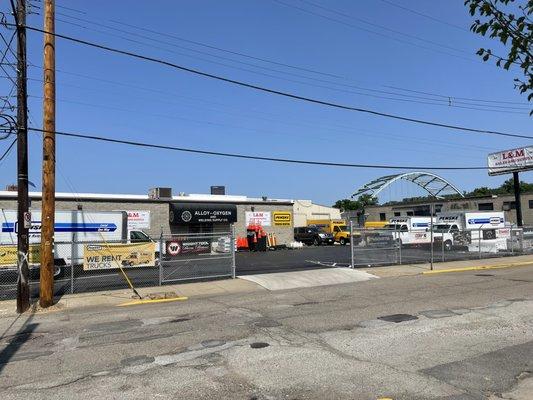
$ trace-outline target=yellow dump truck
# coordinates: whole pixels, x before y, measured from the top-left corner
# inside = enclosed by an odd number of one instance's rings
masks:
[[[315,226],[323,230],[328,233],[330,233],[334,236],[334,240],[342,245],[350,244],[350,235],[349,228],[344,220],[317,219],[315,220],[307,220],[307,226]],[[354,243],[361,241],[361,236],[359,232],[353,232]]]

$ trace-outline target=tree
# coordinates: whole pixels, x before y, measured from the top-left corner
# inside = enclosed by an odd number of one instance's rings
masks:
[[[336,201],[333,207],[340,209],[342,211],[350,211],[359,210],[364,211],[365,207],[369,205],[377,205],[378,199],[368,194],[363,194],[356,200],[344,199]]]
[[[524,79],[515,78],[515,86],[522,94],[526,93],[528,101],[533,100],[533,21],[532,17],[533,11],[533,0],[524,0],[525,4],[515,6],[515,0],[465,0],[465,5],[469,7],[469,11],[472,16],[479,15],[482,19],[476,19],[471,27],[471,31],[484,36],[497,39],[508,48],[507,56],[494,54],[491,49],[480,48],[477,53],[482,57],[483,61],[487,61],[491,58],[496,59],[496,65],[507,70],[513,65],[517,66],[523,71]],[[533,114],[533,109],[529,114]]]

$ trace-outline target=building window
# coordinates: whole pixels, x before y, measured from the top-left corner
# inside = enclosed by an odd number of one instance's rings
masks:
[[[401,212],[394,212],[394,216],[397,217],[401,216]]]
[[[516,202],[514,201],[505,201],[503,204],[503,210],[505,211],[512,210],[516,209]]]
[[[494,210],[494,206],[492,202],[488,202],[490,203],[478,203],[478,210],[481,211],[492,211]]]
[[[529,200],[529,208],[532,209],[533,209],[533,200]]]
[[[380,221],[386,221],[386,213],[381,213],[379,214],[380,216]]]
[[[412,211],[407,211],[407,216],[414,216],[414,212]]]

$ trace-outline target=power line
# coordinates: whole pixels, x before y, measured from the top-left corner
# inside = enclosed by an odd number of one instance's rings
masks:
[[[352,23],[348,22],[335,18],[322,14],[316,12],[296,5],[286,3],[280,0],[272,0],[272,1],[287,7],[293,8],[308,14],[312,15],[343,25],[356,29],[368,32],[378,36],[384,37],[391,40],[406,44],[442,54],[452,57],[458,58],[472,62],[478,63],[479,61],[474,58],[469,58],[456,54],[450,53],[430,47],[428,47],[402,39],[394,36],[390,36],[385,34],[381,32],[377,32],[372,30],[355,25]]]
[[[197,75],[217,80],[260,91],[307,102],[345,110],[363,113],[414,123],[468,132],[490,134],[501,136],[533,139],[533,136],[496,131],[474,128],[470,128],[461,126],[435,122],[413,118],[345,105],[307,97],[268,88],[232,79],[183,66],[167,61],[95,43],[61,34],[48,32],[36,27],[27,26],[27,29],[38,32],[51,34],[57,37],[73,42],[119,54],[163,65]]]
[[[470,32],[470,31],[461,26],[442,20],[426,14],[420,12],[404,6],[400,5],[388,0],[380,0],[383,2],[392,6],[406,11],[417,15],[431,20],[435,22],[439,23],[458,29],[466,32]]]
[[[17,139],[14,139],[13,141],[8,147],[4,153],[0,157],[0,161],[2,161],[6,158],[13,147],[17,141]]]
[[[144,27],[111,19],[106,20],[106,21],[119,25],[150,33],[156,35],[169,38],[210,49],[259,61],[311,73],[354,82],[350,78],[329,72],[319,71],[315,69],[303,67],[259,57],[240,52],[230,50],[204,43],[188,39],[171,34],[158,31]],[[424,94],[443,98],[443,100],[433,99],[436,101],[442,101],[447,102],[451,98],[455,104],[455,99],[496,103],[528,105],[528,103],[477,99],[473,99],[462,97],[432,93],[426,92]],[[362,90],[392,94],[399,96],[411,97],[409,95],[398,93],[382,91],[359,86],[347,85],[347,86]],[[82,20],[89,23],[115,30],[116,28],[97,23],[86,19],[82,19],[64,13],[60,13],[64,16],[75,19]],[[81,14],[88,15],[85,11],[71,8],[69,9]],[[134,36],[136,34],[124,30],[117,30]],[[404,90],[401,88],[389,87],[395,90]],[[341,85],[343,84],[331,82],[332,84]],[[80,25],[80,27],[87,29],[89,28]],[[417,93],[414,89],[411,93]],[[233,60],[235,63],[240,61]],[[312,79],[307,76],[306,79]],[[467,105],[470,103],[463,103]],[[192,51],[196,50],[188,49]]]
[[[325,11],[347,18],[352,19],[365,24],[384,30],[397,34],[411,38],[430,44],[451,50],[466,54],[472,54],[465,50],[456,48],[445,44],[440,43],[430,40],[419,37],[415,35],[408,34],[388,27],[370,22],[360,18],[355,17],[346,13],[327,7],[321,5],[308,0],[300,0],[300,2],[304,3]]]
[[[487,166],[457,167],[448,167],[440,166],[436,167],[426,166],[406,166],[375,164],[359,164],[303,160],[284,158],[256,156],[242,154],[203,150],[142,142],[118,139],[102,136],[60,131],[53,131],[56,135],[75,138],[78,138],[139,147],[169,150],[190,153],[215,156],[253,160],[297,164],[338,167],[359,168],[389,169],[404,170],[415,170],[419,169],[434,170],[488,170]],[[27,130],[44,133],[43,129],[29,127]]]
[[[171,50],[113,34],[67,21],[57,19],[58,21],[103,34],[108,35],[150,47],[151,48],[157,48],[175,54],[201,60],[207,62],[243,71],[299,84],[363,96],[388,100],[449,107],[492,112],[502,112],[525,115],[529,113],[529,108],[496,105],[478,104],[461,101],[451,101],[449,97],[445,99],[416,96],[394,92],[381,90],[371,89],[359,86],[345,84],[323,79],[313,78],[298,74],[277,70],[254,64],[244,62],[192,49],[167,42],[162,42],[156,39],[142,35],[140,35],[105,25],[76,17],[68,16],[71,18],[106,28],[160,43],[165,44],[216,58],[220,58],[224,60],[270,71],[280,74],[286,74],[309,80],[313,82],[321,82],[329,84],[377,93],[398,96],[393,97],[352,91],[286,78],[230,65],[187,54],[179,53]],[[498,110],[499,108],[513,110],[522,110],[526,112],[517,112]]]

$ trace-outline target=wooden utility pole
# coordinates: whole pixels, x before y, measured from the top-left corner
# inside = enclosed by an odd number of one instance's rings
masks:
[[[40,307],[50,307],[53,303],[53,294],[54,280],[53,276],[54,266],[54,233],[55,211],[55,35],[55,14],[55,7],[54,0],[44,0],[44,30],[49,33],[44,33],[44,90],[43,113],[43,165],[42,198],[41,239],[40,299]]]
[[[28,265],[29,236],[28,235],[31,222],[29,211],[28,178],[28,155],[27,132],[27,71],[26,48],[26,5],[25,0],[17,0],[17,4],[15,12],[17,28],[17,138],[17,170],[18,176],[17,183],[18,197],[17,234],[17,259],[18,269],[17,292],[17,313],[24,313],[30,306],[29,270]]]

